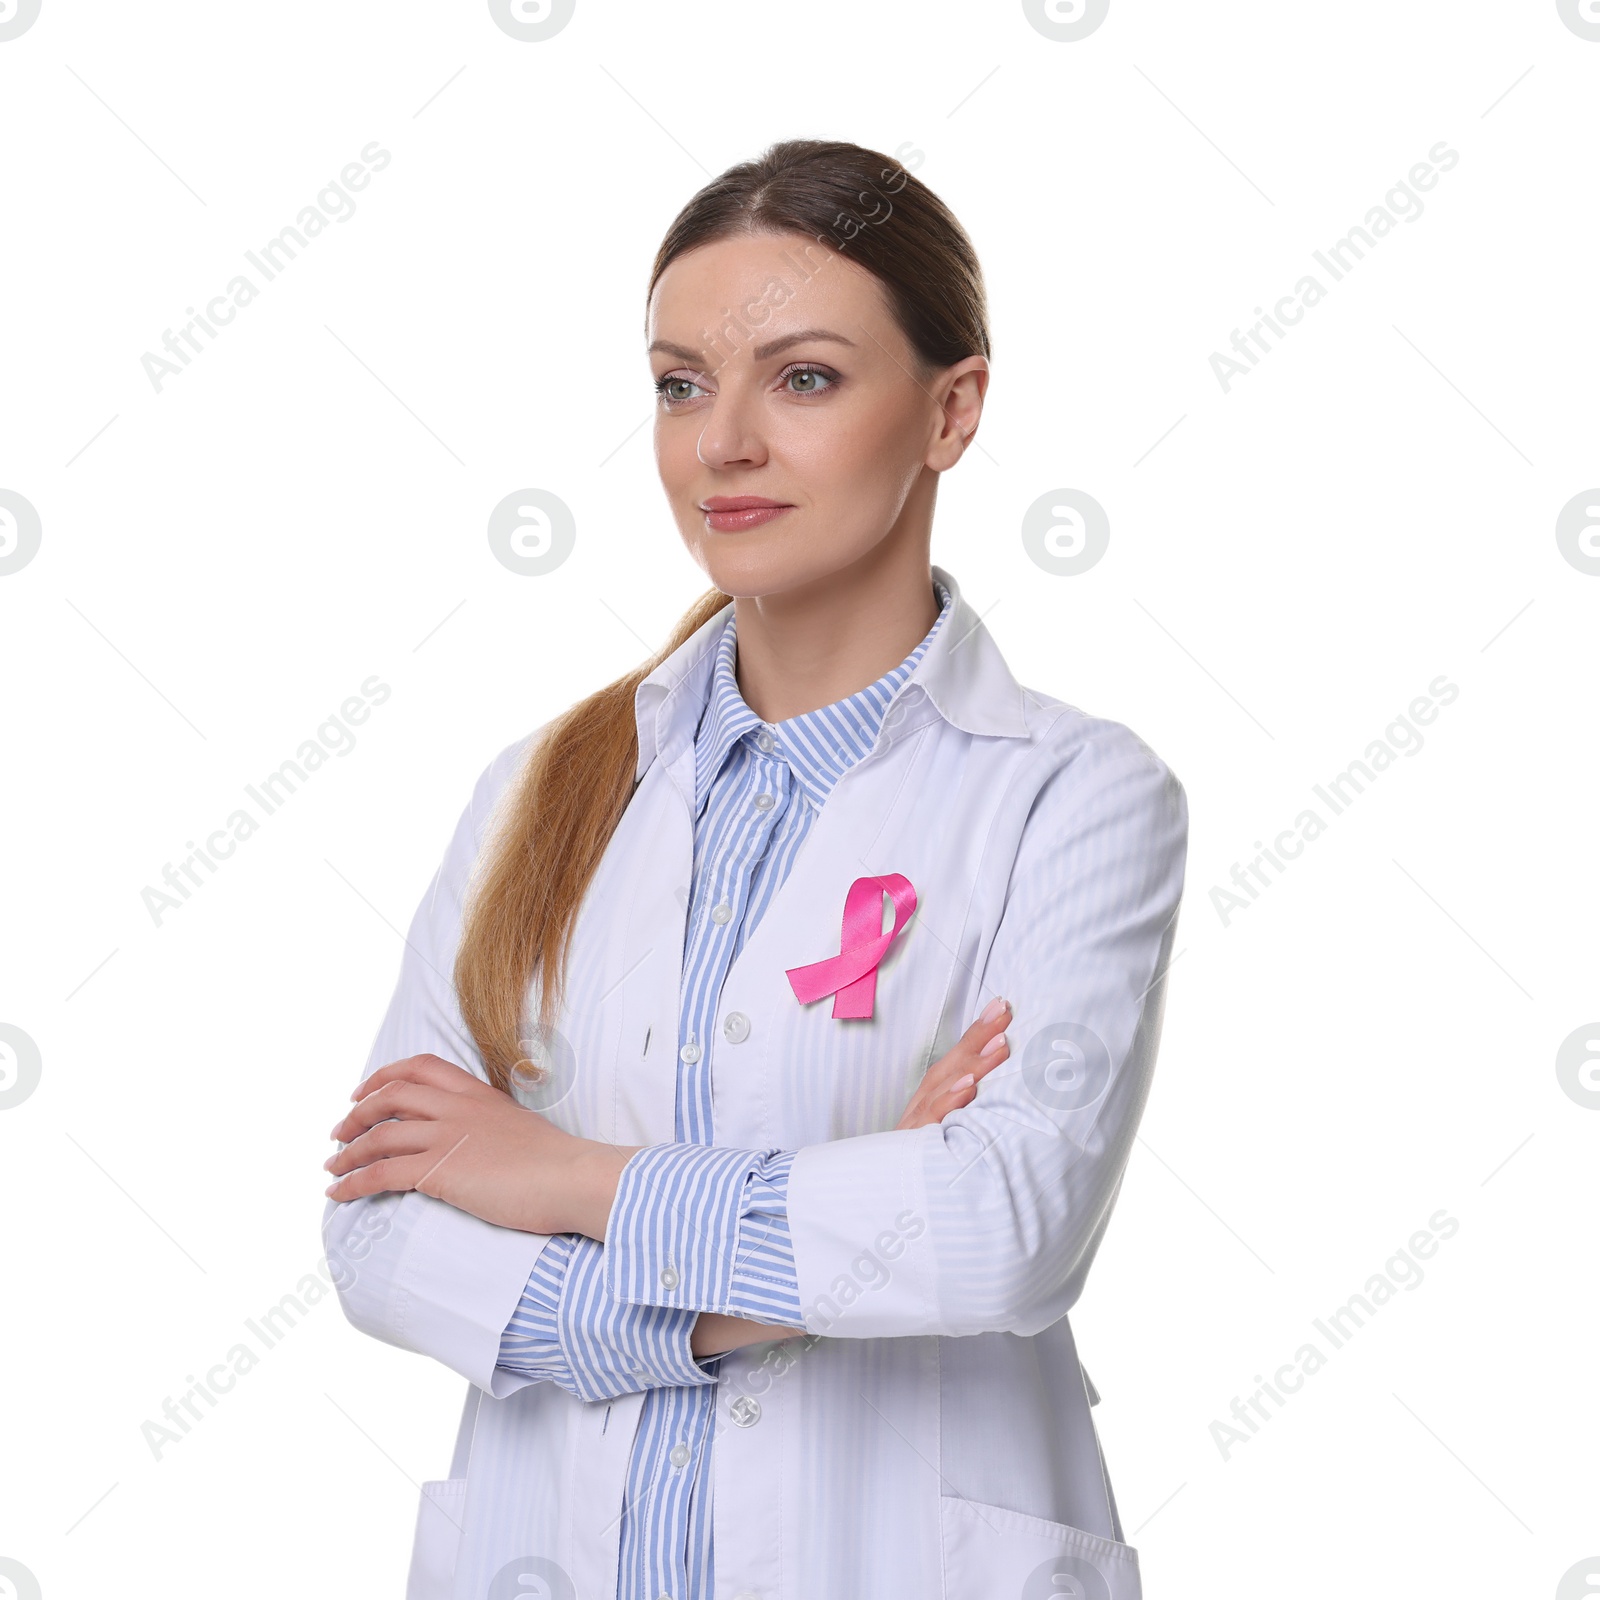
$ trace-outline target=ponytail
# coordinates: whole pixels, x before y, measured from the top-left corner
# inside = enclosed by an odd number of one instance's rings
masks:
[[[543,1081],[538,1040],[547,1039],[561,1008],[567,950],[580,906],[634,790],[638,754],[634,696],[641,682],[731,600],[714,587],[699,598],[677,625],[667,645],[645,664],[582,700],[547,725],[533,742],[497,813],[497,825],[479,857],[464,912],[453,976],[462,1018],[477,1045],[490,1082],[509,1094],[513,1083]],[[528,1017],[527,1000],[536,981],[540,992],[537,1019]]]

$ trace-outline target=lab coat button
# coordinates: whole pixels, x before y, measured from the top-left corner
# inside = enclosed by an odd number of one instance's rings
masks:
[[[762,793],[755,796],[754,803],[758,810],[767,811],[774,805],[774,797],[767,793]]]
[[[712,921],[720,925],[725,924],[731,919],[732,913],[731,906],[724,900],[713,907],[711,913]]]
[[[663,1287],[669,1290],[676,1288],[681,1280],[675,1267],[667,1266],[660,1274],[660,1281]]]
[[[686,1465],[690,1457],[690,1452],[686,1444],[680,1443],[674,1446],[670,1453],[670,1460],[675,1468],[680,1469]]]
[[[724,1035],[730,1042],[735,1044],[743,1042],[749,1037],[751,1026],[749,1018],[743,1013],[735,1011],[728,1014],[724,1021]]]
[[[740,1396],[730,1404],[730,1414],[736,1424],[741,1427],[750,1427],[759,1420],[761,1412],[760,1403],[750,1396]]]
[[[699,1061],[701,1054],[700,1047],[692,1041],[681,1047],[679,1054],[682,1061],[688,1064],[693,1065]]]

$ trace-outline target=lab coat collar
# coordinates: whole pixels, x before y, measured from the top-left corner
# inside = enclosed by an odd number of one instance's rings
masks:
[[[1013,676],[993,638],[948,571],[934,564],[930,571],[952,594],[952,609],[919,662],[895,694],[890,708],[921,693],[950,725],[977,736],[1030,737],[1024,705],[1025,691]],[[734,607],[731,599],[640,683],[634,695],[638,749],[636,782],[658,757],[670,765],[690,748],[704,707],[717,644]]]

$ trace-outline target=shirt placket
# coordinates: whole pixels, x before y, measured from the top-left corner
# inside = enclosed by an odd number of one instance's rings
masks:
[[[743,749],[730,752],[730,759],[743,759],[740,805],[757,825],[727,829],[728,843],[706,857],[691,905],[691,941],[707,940],[714,955],[712,978],[687,1004],[681,1023],[676,1133],[680,1140],[712,1144],[713,1132],[709,1050],[706,1046],[729,965],[739,949],[754,867],[765,855],[793,797],[795,778],[765,726],[745,735]],[[701,1496],[709,1484],[708,1446],[718,1390],[711,1385],[650,1392],[640,1428],[650,1429],[649,1411],[662,1406],[649,1481],[656,1485],[656,1515],[686,1529],[683,1542],[673,1541],[677,1559],[670,1586],[663,1586],[653,1600],[693,1600],[712,1592],[714,1552],[702,1570],[703,1518],[710,1513]],[[690,1473],[679,1519],[659,1500],[673,1501],[686,1473]]]
[[[745,810],[745,827],[727,828],[728,842],[704,862],[702,882],[694,898],[693,937],[713,952],[712,980],[699,987],[688,1000],[681,1026],[676,1136],[683,1142],[714,1143],[708,1040],[729,965],[739,949],[755,866],[764,856],[793,796],[794,777],[768,729],[761,727],[730,760],[742,755],[740,806]]]

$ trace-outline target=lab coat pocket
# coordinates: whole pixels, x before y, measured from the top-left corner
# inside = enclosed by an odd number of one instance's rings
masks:
[[[406,1600],[451,1600],[454,1575],[466,1500],[467,1479],[463,1477],[422,1483]]]
[[[946,1600],[1117,1600],[1142,1600],[1137,1552],[1132,1546],[1063,1524],[956,1496],[941,1497],[942,1553]]]

